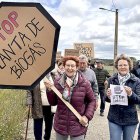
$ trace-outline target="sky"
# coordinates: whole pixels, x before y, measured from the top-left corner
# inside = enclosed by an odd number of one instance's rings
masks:
[[[58,44],[58,51],[62,51],[62,55],[65,49],[73,49],[73,43],[94,43],[94,50],[95,58],[106,59],[114,59],[114,45],[115,23],[115,10],[118,9],[118,55],[124,53],[131,57],[135,57],[138,61],[140,58],[140,20],[140,0],[112,0],[31,0],[21,0],[21,2],[38,2],[42,4],[42,5],[49,13],[61,27]],[[17,2],[20,0],[4,0],[10,2]],[[102,7],[112,11],[98,9]]]

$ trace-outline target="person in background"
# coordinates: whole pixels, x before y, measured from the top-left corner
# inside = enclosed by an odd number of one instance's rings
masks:
[[[140,61],[139,59],[136,63],[136,65],[134,67],[131,72],[137,77],[140,79]],[[140,140],[140,125],[139,123],[138,132],[138,140]],[[140,110],[140,103],[138,106],[138,110]]]
[[[53,79],[54,80],[60,76],[62,76],[64,72],[64,67],[62,61],[63,58],[60,59],[59,58],[56,62],[55,67],[51,72],[51,75]]]
[[[32,112],[33,124],[34,134],[35,140],[42,140],[42,135],[43,119],[45,123],[45,129],[44,140],[50,140],[51,133],[53,120],[54,112],[52,112],[53,108],[49,103],[48,100],[46,93],[46,87],[44,83],[46,80],[46,75],[34,89],[30,91],[28,89],[27,94],[27,106],[28,104],[30,108],[31,107]],[[53,81],[49,73],[47,76],[53,84]]]
[[[135,67],[133,68],[131,72],[137,77],[140,79],[140,61],[139,59],[136,63]]]
[[[104,116],[105,104],[105,89],[107,85],[108,81],[107,83],[107,78],[111,77],[110,76],[109,72],[105,69],[104,69],[103,65],[104,67],[103,61],[99,60],[96,60],[96,63],[97,67],[93,69],[96,75],[98,86],[100,97],[101,101],[100,108],[100,116]]]
[[[64,69],[63,62],[62,61],[58,61],[57,65],[57,67],[58,65],[57,70],[55,74],[55,78],[57,78],[63,75],[63,74],[65,70]]]
[[[78,57],[74,56],[67,56],[63,58],[63,64],[65,71],[63,75],[54,81],[55,86],[62,94],[63,99],[71,104],[79,113],[82,117],[79,121],[76,116],[73,113],[57,96],[51,89],[50,87],[52,86],[51,82],[46,82],[46,86],[50,92],[47,92],[47,97],[48,95],[49,102],[52,106],[57,104],[57,109],[54,120],[54,129],[56,132],[56,140],[67,140],[70,135],[70,140],[84,140],[87,131],[87,127],[86,127],[89,122],[93,117],[95,109],[96,102],[93,91],[88,80],[86,80],[84,76],[78,71],[79,61]]]
[[[136,108],[136,104],[139,104],[140,102],[140,79],[130,72],[132,68],[132,62],[130,58],[124,54],[122,54],[116,58],[115,63],[115,68],[117,69],[117,73],[110,77],[108,83],[107,96],[106,101],[110,101],[111,92],[110,85],[123,85],[126,92],[128,100],[128,104],[127,106],[121,105],[110,105],[108,116],[109,127],[110,135],[110,140],[133,140],[135,131],[138,123],[138,117]]]
[[[95,73],[92,69],[88,68],[88,58],[84,55],[80,55],[79,58],[79,70],[87,79],[88,80],[90,81],[92,89],[93,89],[96,99],[96,110],[98,106],[98,86]]]
[[[96,64],[94,60],[92,58],[89,62],[89,68],[93,70],[95,67],[96,69]]]
[[[138,139],[136,140],[140,140],[140,124],[139,122],[138,131]]]

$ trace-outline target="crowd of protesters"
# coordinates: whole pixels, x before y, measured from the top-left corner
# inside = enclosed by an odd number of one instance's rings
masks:
[[[136,128],[139,122],[137,112],[137,107],[140,103],[140,62],[138,61],[133,69],[132,61],[126,54],[120,54],[114,61],[114,66],[116,69],[116,73],[110,74],[104,67],[105,63],[101,60],[96,60],[91,64],[88,59],[85,55],[80,55],[79,57],[73,56],[67,56],[60,59],[56,61],[56,68],[52,71],[45,77],[41,80],[39,85],[32,91],[27,91],[27,99],[28,105],[30,105],[32,109],[32,113],[34,121],[34,132],[35,140],[42,140],[42,125],[44,119],[45,125],[45,131],[44,140],[50,140],[50,136],[52,127],[52,124],[56,133],[56,140],[66,140],[70,137],[71,140],[82,140],[86,139],[86,133],[88,129],[88,125],[93,117],[96,110],[98,106],[100,107],[100,116],[103,117],[105,108],[105,102],[109,102],[110,106],[107,118],[108,119],[108,123],[110,135],[110,140],[133,140]],[[127,105],[119,104],[114,104],[112,103],[114,91],[111,88],[112,85],[116,86],[123,87],[128,101]],[[81,116],[81,119],[78,119],[74,114],[54,92],[52,89],[53,85],[62,94],[62,98],[73,106]],[[50,111],[53,106],[57,107],[54,112]],[[138,132],[138,140],[140,140],[140,126]],[[45,80],[46,77],[49,79],[51,78],[51,81]],[[101,101],[99,106],[99,95]],[[35,112],[40,108],[39,113]],[[36,105],[39,104],[39,107]]]

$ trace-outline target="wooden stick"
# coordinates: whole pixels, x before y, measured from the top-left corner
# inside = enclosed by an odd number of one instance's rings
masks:
[[[27,140],[28,130],[29,119],[30,115],[30,111],[31,107],[29,105],[28,111],[27,122],[26,127],[25,140]]]
[[[80,121],[82,116],[76,111],[78,110],[75,110],[75,109],[70,103],[63,99],[62,95],[53,84],[50,88],[54,91],[54,92],[63,102],[74,114]],[[49,83],[51,82],[47,79],[46,78],[46,82],[50,82]]]
[[[70,103],[63,99],[62,94],[54,87],[56,86],[52,86],[51,88],[55,93],[63,102],[74,114],[79,120],[81,120],[81,116],[77,111],[76,109],[75,111],[75,109]]]

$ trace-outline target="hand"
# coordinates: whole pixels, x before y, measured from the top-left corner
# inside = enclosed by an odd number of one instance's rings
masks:
[[[28,108],[32,108],[32,104],[28,104],[27,106]]]
[[[104,85],[107,86],[108,85],[108,81],[106,80],[105,79]]]
[[[132,94],[132,89],[130,87],[126,86],[124,86],[124,88],[128,96],[131,96]]]
[[[79,121],[83,126],[87,127],[88,125],[88,118],[86,116],[82,116],[80,120]]]
[[[98,101],[96,99],[96,102],[95,111],[98,107]]]
[[[111,89],[109,88],[108,87],[107,92],[106,94],[109,99],[110,99],[111,93]]]
[[[104,82],[105,90],[105,92],[108,86],[108,81],[107,80]]]
[[[51,89],[53,85],[50,81],[46,81],[48,82],[44,82],[45,85],[48,90],[51,91]]]

